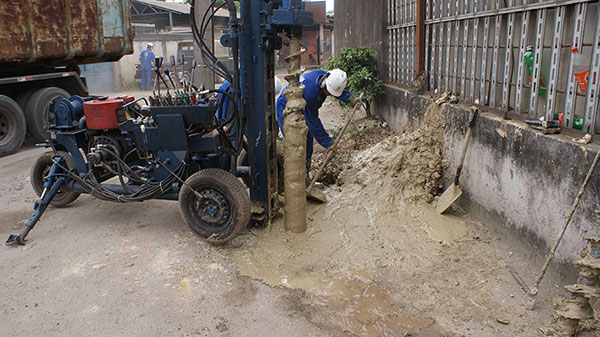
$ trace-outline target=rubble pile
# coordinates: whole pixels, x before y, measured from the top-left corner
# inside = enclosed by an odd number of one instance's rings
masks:
[[[449,165],[442,155],[443,135],[443,117],[439,106],[430,104],[421,126],[400,136],[391,136],[373,146],[355,154],[347,168],[341,173],[340,178],[343,184],[354,184],[364,187],[376,187],[373,191],[378,198],[394,199],[399,198],[407,202],[417,202],[422,201],[430,203],[439,192],[442,187],[441,177],[444,169]]]

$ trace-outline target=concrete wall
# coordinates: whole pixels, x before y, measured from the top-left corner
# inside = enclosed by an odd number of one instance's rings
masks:
[[[468,150],[460,183],[464,193],[457,204],[481,221],[502,226],[523,239],[522,244],[528,243],[545,254],[552,245],[560,230],[592,162],[600,148],[597,144],[579,145],[571,141],[572,136],[562,135],[544,135],[529,128],[522,122],[504,120],[497,114],[483,111],[476,123]],[[572,262],[579,258],[578,251],[585,246],[582,236],[599,235],[598,216],[593,211],[600,208],[600,167],[593,174],[580,204],[557,252],[557,261]],[[387,120],[394,131],[398,133],[421,122],[429,98],[414,95],[403,89],[386,85],[385,94],[375,103],[375,111]],[[451,161],[451,165],[445,174],[447,186],[451,183],[463,143],[470,116],[469,106],[444,105],[443,110],[447,126],[443,156]]]

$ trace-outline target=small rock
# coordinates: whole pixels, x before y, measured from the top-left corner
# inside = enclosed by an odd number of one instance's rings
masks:
[[[501,324],[508,325],[509,323],[509,321],[505,319],[497,317],[496,320],[497,322]]]
[[[218,316],[217,318],[219,321],[216,325],[215,327],[217,331],[222,332],[224,332],[228,330],[229,329],[228,324],[229,323],[228,320],[223,317]]]
[[[592,136],[591,134],[587,134],[583,137],[578,139],[574,138],[571,140],[579,144],[587,144],[591,142],[592,140]]]

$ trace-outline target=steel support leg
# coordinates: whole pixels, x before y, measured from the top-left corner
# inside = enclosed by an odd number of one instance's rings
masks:
[[[28,234],[31,231],[56,195],[65,183],[67,178],[63,176],[56,178],[56,174],[63,171],[60,166],[64,167],[66,164],[62,158],[63,157],[56,157],[56,162],[52,167],[49,175],[45,182],[43,191],[40,199],[35,202],[34,207],[34,213],[21,234],[11,234],[5,243],[8,246],[24,245]]]

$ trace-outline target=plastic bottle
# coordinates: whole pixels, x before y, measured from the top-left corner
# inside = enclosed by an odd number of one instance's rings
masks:
[[[558,112],[554,114],[553,119],[554,120],[558,120],[561,125],[563,124],[563,112],[558,113]]]
[[[532,76],[533,72],[534,50],[534,46],[527,46],[526,51],[523,58],[526,66],[527,84],[531,85]]]
[[[572,53],[573,73],[576,79],[579,90],[585,92],[587,91],[589,71],[590,61],[588,57],[579,51],[577,47],[571,49]]]
[[[583,119],[580,115],[574,114],[573,119],[573,128],[578,130],[582,130],[583,128]],[[558,120],[561,125],[563,125],[563,112],[559,112],[561,113],[555,113],[553,120]],[[571,121],[567,120],[567,126],[569,126],[570,122]]]
[[[530,86],[531,85],[533,73],[533,67],[535,54],[534,51],[534,46],[529,45],[531,46],[527,46],[526,51],[523,57],[526,67],[527,82]],[[540,88],[542,87],[544,83],[540,73],[539,80],[539,82],[540,86],[538,91],[538,95],[541,96],[545,95],[546,91],[547,90]]]
[[[580,116],[576,114],[574,114],[573,123],[573,128],[578,130],[582,130],[583,128],[583,118]]]

